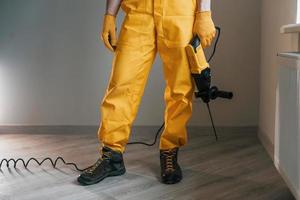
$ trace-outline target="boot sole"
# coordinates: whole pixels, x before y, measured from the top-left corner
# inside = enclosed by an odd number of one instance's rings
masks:
[[[165,184],[169,185],[178,183],[182,180],[180,179],[178,180],[171,180],[173,181],[169,180],[162,180],[162,183]]]
[[[118,176],[123,175],[126,171],[125,167],[124,169],[123,169],[119,171],[113,171],[109,173],[108,173],[104,176],[101,177],[101,178],[91,181],[89,181],[83,178],[79,177],[77,178],[79,179],[77,179],[80,184],[84,186],[96,184],[100,182],[104,179],[108,177]]]

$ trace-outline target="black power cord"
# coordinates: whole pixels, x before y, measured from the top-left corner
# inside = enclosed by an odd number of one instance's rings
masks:
[[[2,165],[5,161],[7,167],[9,168],[9,163],[12,162],[15,169],[17,167],[17,163],[20,162],[22,163],[25,168],[27,168],[27,167],[31,161],[35,161],[40,167],[47,159],[52,165],[55,169],[58,161],[62,161],[65,165],[70,165],[74,167],[77,171],[83,171],[88,168],[82,169],[78,168],[76,164],[74,163],[69,163],[65,161],[62,157],[58,157],[54,160],[48,157],[44,158],[40,163],[36,158],[32,157],[26,162],[25,163],[24,159],[20,158],[16,159],[2,159],[0,163],[0,170]]]
[[[90,167],[88,167],[83,169],[78,168],[78,166],[74,163],[70,162],[66,162],[62,157],[58,157],[54,160],[48,157],[44,158],[40,163],[36,158],[32,157],[25,162],[25,160],[21,158],[16,159],[10,158],[12,159],[2,159],[0,162],[0,171],[3,164],[6,163],[7,168],[9,168],[9,164],[12,162],[15,169],[17,166],[18,162],[21,162],[26,169],[29,164],[29,163],[33,161],[39,165],[40,167],[45,161],[49,161],[53,167],[55,169],[58,162],[58,161],[62,161],[65,165],[72,166],[78,171],[80,171],[81,172]],[[154,146],[156,143],[159,135],[165,124],[165,121],[157,131],[153,142],[152,143],[148,143],[137,141],[127,143],[128,145],[139,144],[149,146]],[[216,51],[220,36],[221,32],[221,28],[220,27],[216,27],[217,31],[217,36],[214,44],[213,51],[208,60],[208,62],[210,62],[214,56]]]
[[[216,26],[215,29],[216,27],[217,32],[217,36],[214,44],[213,51],[208,60],[207,61],[208,63],[211,62],[211,61],[214,56],[216,52],[217,46],[218,45],[221,33],[221,28]]]

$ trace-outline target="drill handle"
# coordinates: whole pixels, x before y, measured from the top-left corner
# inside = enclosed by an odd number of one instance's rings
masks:
[[[228,99],[232,99],[233,97],[233,93],[232,92],[222,91],[218,91],[216,95],[218,97]]]
[[[196,92],[195,93],[196,98],[203,98],[201,99],[205,102],[209,102],[210,100],[214,100],[218,98],[231,99],[233,98],[233,93],[231,92],[218,90],[218,89],[215,85],[207,90],[200,91]]]
[[[190,46],[191,44],[194,50],[194,52],[197,52],[197,48],[201,45],[201,41],[198,35],[195,35],[190,42]],[[219,34],[220,34],[221,30],[221,28],[217,26],[215,26],[215,27]]]
[[[195,53],[197,52],[197,48],[201,45],[201,43],[200,39],[196,34],[192,39],[190,43],[190,44],[193,48]]]

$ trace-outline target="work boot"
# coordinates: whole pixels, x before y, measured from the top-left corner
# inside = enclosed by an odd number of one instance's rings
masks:
[[[83,172],[77,179],[80,184],[84,185],[88,185],[95,184],[101,181],[105,178],[111,176],[116,176],[124,174],[126,170],[124,165],[122,153],[120,152],[114,151],[111,149],[107,147],[103,147],[102,150],[102,155],[97,161],[97,162],[90,167],[83,171]]]
[[[172,149],[164,150],[160,150],[160,155],[161,175],[161,181],[166,184],[174,184],[178,182],[182,179],[182,174],[181,169],[177,161],[178,148],[174,148]]]

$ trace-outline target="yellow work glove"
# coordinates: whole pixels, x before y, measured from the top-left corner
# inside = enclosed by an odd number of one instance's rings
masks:
[[[113,52],[115,48],[117,43],[116,30],[116,18],[115,16],[106,14],[104,17],[103,27],[102,36],[103,37],[101,37],[106,47]]]
[[[216,31],[214,23],[211,16],[211,12],[209,11],[205,11],[203,12],[196,12],[195,20],[193,28],[193,33],[194,35],[198,35],[198,37],[200,37],[202,47],[205,48],[210,46],[212,41],[216,34]]]

